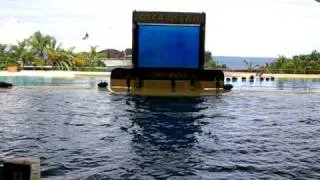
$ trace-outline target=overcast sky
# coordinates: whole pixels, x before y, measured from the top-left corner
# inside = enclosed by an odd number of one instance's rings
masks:
[[[87,50],[90,45],[98,45],[99,49],[111,48],[124,49],[131,46],[132,10],[177,11],[207,12],[206,44],[206,49],[212,51],[213,55],[236,56],[274,56],[283,55],[290,56],[303,53],[309,53],[315,49],[320,50],[320,4],[313,0],[0,0],[0,43],[13,43],[27,37],[37,30],[55,37],[66,47],[74,46],[79,50]],[[85,41],[81,39],[87,31],[90,37]]]

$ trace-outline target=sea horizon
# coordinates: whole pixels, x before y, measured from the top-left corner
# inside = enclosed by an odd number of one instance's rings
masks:
[[[244,62],[244,60],[248,61],[250,64],[252,61],[253,65],[257,65],[259,66],[263,65],[267,63],[269,64],[276,60],[276,58],[274,57],[259,57],[233,56],[212,56],[215,61],[219,64],[225,64],[228,68],[233,69],[238,69],[236,70],[243,69],[247,69],[247,67]]]

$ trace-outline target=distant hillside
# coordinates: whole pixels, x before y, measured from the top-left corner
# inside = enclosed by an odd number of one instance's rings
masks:
[[[276,59],[272,57],[246,57],[228,56],[213,56],[214,59],[220,64],[226,64],[227,67],[233,69],[245,69],[247,68],[245,64],[244,65],[244,60],[251,62],[256,65],[262,65],[266,63],[271,63]]]

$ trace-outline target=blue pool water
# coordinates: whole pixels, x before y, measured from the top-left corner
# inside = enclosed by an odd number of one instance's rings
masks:
[[[191,98],[167,98],[112,95],[106,91],[97,89],[95,84],[104,78],[78,78],[76,79],[51,79],[51,83],[15,83],[19,86],[12,89],[0,92],[0,158],[14,156],[35,156],[41,159],[42,179],[182,179],[320,179],[320,119],[320,93],[302,90],[297,87],[310,85],[316,90],[320,82],[311,80],[276,80],[268,85],[258,82],[244,86],[239,82],[234,82],[235,91],[218,96]],[[264,91],[272,87],[276,91]]]
[[[19,86],[17,87],[24,86],[63,86],[84,87],[96,87],[97,83],[101,82],[102,81],[108,81],[108,77],[72,77],[68,78],[56,77],[42,77],[34,76],[30,77],[26,76],[0,76],[0,82],[7,82],[11,83],[15,86]]]
[[[276,79],[273,81],[270,80],[268,81],[265,80],[261,81],[259,79],[255,78],[253,82],[250,82],[248,78],[244,81],[241,80],[241,77],[237,77],[237,81],[232,81],[232,80],[228,82],[226,79],[231,77],[225,76],[225,84],[231,84],[234,86],[234,90],[280,90],[299,91],[316,92],[320,92],[320,79]],[[95,88],[99,82],[103,82],[105,81],[109,82],[109,78],[105,77],[77,77],[73,78],[49,77],[40,77],[34,76],[36,77],[18,76],[0,76],[0,82],[7,82],[11,83],[15,86],[20,87],[43,86],[64,86],[88,88]]]

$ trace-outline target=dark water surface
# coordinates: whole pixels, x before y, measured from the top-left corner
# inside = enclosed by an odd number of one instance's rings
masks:
[[[140,97],[134,96],[112,95],[105,91],[92,87],[90,83],[85,86],[19,86],[11,90],[0,92],[0,157],[19,156],[35,156],[41,158],[43,179],[224,179],[307,179],[320,179],[320,94],[312,92],[279,91],[271,92],[237,90],[224,95],[198,98],[188,98]]]

